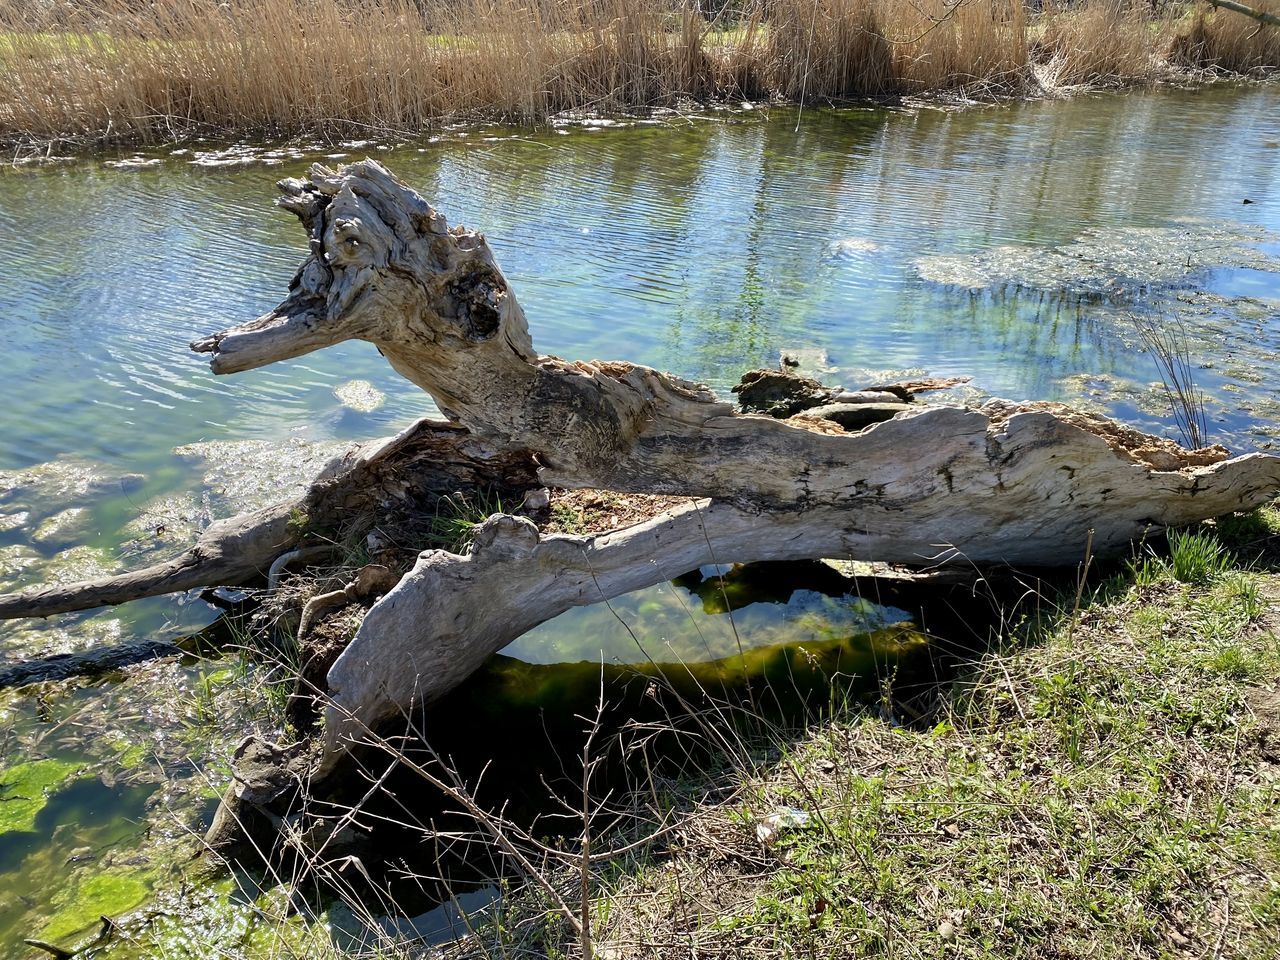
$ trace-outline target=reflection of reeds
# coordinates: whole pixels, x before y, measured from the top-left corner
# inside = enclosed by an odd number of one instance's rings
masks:
[[[1204,448],[1208,431],[1203,392],[1194,381],[1187,331],[1181,321],[1162,321],[1158,318],[1134,315],[1132,319],[1140,338],[1155,360],[1183,443],[1190,449]]]
[[[1028,62],[1036,57],[1051,66],[1041,76],[1063,83],[1141,82],[1168,70],[1167,54],[1180,64],[1247,70],[1280,65],[1280,32],[1230,13],[1205,14],[1181,26],[1122,0],[1094,0],[1029,16],[1020,0],[746,0],[726,5],[710,19],[684,0],[373,0],[354,5],[338,0],[160,0],[142,5],[122,0],[0,1],[0,139],[159,141],[186,134],[359,136],[362,132],[414,132],[447,120],[492,119],[534,120],[569,110],[611,111],[729,98],[833,99],[973,87],[1015,92],[1028,82]]]

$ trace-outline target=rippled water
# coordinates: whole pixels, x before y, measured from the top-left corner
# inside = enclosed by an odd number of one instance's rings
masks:
[[[1207,400],[1211,436],[1241,450],[1269,446],[1280,421],[1274,373],[1280,335],[1280,91],[1275,85],[1196,92],[1152,92],[965,110],[761,110],[643,124],[538,131],[470,130],[416,145],[351,147],[331,162],[375,155],[457,221],[484,229],[522,300],[540,350],[571,358],[619,358],[651,364],[727,389],[744,370],[794,352],[825,379],[851,386],[890,370],[973,376],[972,393],[1079,401],[1173,434],[1155,363],[1140,350],[1128,314],[1147,313],[1184,327]],[[272,211],[273,182],[332,152],[242,150],[234,166],[196,166],[192,152],[0,169],[0,227],[7,259],[0,290],[0,589],[53,577],[80,577],[176,549],[213,517],[287,493],[314,470],[328,443],[384,435],[433,408],[426,397],[395,376],[370,345],[350,344],[244,375],[215,380],[186,342],[274,306],[301,257],[302,236],[292,219]],[[509,652],[537,664],[586,658],[636,659],[630,625],[655,656],[724,656],[739,639],[682,587],[667,585],[623,599],[612,611],[577,610],[525,637]],[[110,685],[43,702],[26,696],[2,700],[9,766],[24,748],[100,768],[145,740],[187,736],[182,706],[111,691]],[[121,609],[34,625],[0,625],[0,661],[143,636],[175,636],[209,622],[212,610],[193,598],[158,598]],[[750,644],[876,628],[885,612],[802,591],[789,600],[742,613]],[[49,835],[0,848],[0,886],[23,874],[66,879],[75,839]],[[118,789],[101,779],[96,801],[130,817],[156,783]],[[87,749],[76,741],[118,703],[129,706],[109,749]],[[193,697],[203,669],[175,665],[159,680]],[[0,899],[0,925],[40,910]],[[88,830],[105,844],[120,834],[105,826]]]

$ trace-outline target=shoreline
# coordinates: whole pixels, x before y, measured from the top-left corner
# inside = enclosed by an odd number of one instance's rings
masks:
[[[511,135],[592,129],[707,123],[764,118],[773,110],[794,111],[801,116],[809,110],[882,110],[907,114],[925,111],[951,112],[1069,101],[1089,96],[1126,96],[1149,93],[1191,93],[1228,88],[1244,90],[1280,87],[1279,68],[1260,75],[1216,74],[1196,81],[1199,72],[1189,72],[1185,78],[1121,85],[1096,84],[980,97],[949,90],[898,97],[867,98],[805,103],[787,100],[698,102],[676,107],[658,107],[610,113],[568,112],[535,120],[523,121],[480,118],[448,122],[413,133],[391,130],[321,139],[311,132],[275,137],[249,132],[239,137],[222,133],[205,136],[193,131],[178,140],[146,143],[126,140],[75,141],[0,141],[0,149],[13,153],[5,167],[96,161],[124,170],[136,170],[178,159],[209,169],[272,165],[308,159],[308,155],[338,148],[350,150],[390,150],[501,130]]]
[[[954,682],[932,692],[894,689],[891,676],[880,705],[840,709],[794,737],[778,737],[763,763],[757,752],[725,757],[698,790],[687,788],[681,814],[652,845],[595,872],[580,902],[572,869],[544,878],[594,920],[592,954],[622,960],[671,956],[902,956],[988,960],[1016,956],[1101,957],[1271,957],[1280,947],[1280,807],[1275,782],[1280,773],[1280,575],[1277,571],[1280,513],[1274,505],[1199,526],[1164,552],[1145,551],[1085,588],[1034,592],[1008,611]],[[571,951],[580,939],[562,923],[533,926],[533,917],[549,912],[544,891],[530,885],[511,895],[501,911],[481,911],[442,956],[458,958],[520,948]]]
[[[775,0],[767,8],[748,5],[712,17],[664,6],[661,0],[610,0],[545,17],[505,0],[483,8],[465,3],[448,11],[376,0],[357,24],[336,0],[261,0],[241,8],[199,0],[177,12],[133,13],[113,0],[98,0],[91,12],[36,15],[16,0],[0,0],[0,88],[14,91],[0,100],[0,145],[17,159],[51,152],[178,146],[200,137],[223,142],[336,142],[362,138],[414,139],[459,125],[511,124],[533,128],[576,118],[637,118],[691,109],[716,111],[736,104],[849,106],[976,105],[1064,98],[1102,90],[1209,86],[1225,82],[1267,82],[1280,73],[1280,30],[1242,16],[1179,3],[1153,15],[1097,0],[1060,12],[1029,11],[1016,0],[972,0],[948,7],[940,0]]]

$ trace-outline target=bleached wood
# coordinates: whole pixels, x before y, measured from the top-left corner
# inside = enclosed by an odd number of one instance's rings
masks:
[[[1079,562],[1092,535],[1094,551],[1113,551],[1150,532],[1264,502],[1280,487],[1280,460],[1260,454],[1174,471],[1158,471],[1119,453],[1102,437],[1046,411],[1013,412],[997,402],[986,412],[935,406],[846,437],[815,435],[826,469],[847,479],[848,498],[842,503],[760,508],[705,500],[673,509],[645,523],[594,537],[540,536],[529,520],[497,515],[481,526],[470,557],[435,551],[423,553],[411,573],[370,610],[355,638],[331,669],[326,757],[334,764],[349,740],[396,717],[412,703],[431,701],[458,685],[488,657],[535,626],[575,606],[607,600],[706,564],[830,557],[916,564]]]
[[[313,249],[292,283],[289,297],[263,318],[197,340],[192,349],[209,353],[216,373],[248,370],[351,338],[372,341],[397,371],[433,396],[441,409],[477,436],[500,447],[533,450],[546,485],[708,497],[789,511],[827,505],[856,508],[889,484],[911,483],[913,501],[948,492],[955,481],[914,466],[915,449],[890,449],[897,432],[850,434],[811,421],[739,414],[700,384],[627,362],[571,362],[535,353],[523,312],[482,234],[462,227],[449,228],[443,216],[380,165],[367,159],[336,172],[316,164],[308,181],[282,180],[282,206],[300,215]],[[1131,432],[1114,444],[1120,455],[1142,460],[1146,449],[1160,453],[1153,465],[1165,470],[1227,457],[1223,450],[1186,454],[1177,445]],[[965,440],[948,434],[952,419],[928,420],[932,433],[925,439],[919,426],[909,429],[912,441],[949,449]],[[1114,439],[1123,435],[1102,418],[1075,418],[1076,423]]]

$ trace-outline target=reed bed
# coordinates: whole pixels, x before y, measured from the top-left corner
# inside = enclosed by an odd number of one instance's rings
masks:
[[[1015,95],[1052,85],[1131,83],[1153,81],[1173,69],[1210,66],[1224,71],[1255,72],[1280,66],[1280,32],[1231,13],[1192,12],[1182,6],[1156,16],[1147,4],[1100,0],[1030,14],[1020,0],[734,0],[713,14],[680,0],[222,0],[0,0],[0,141],[15,143],[168,142],[194,135],[230,137],[410,135],[453,121],[496,120],[537,121],[569,111],[608,113],[730,99],[836,100],[960,90]],[[1280,0],[1262,0],[1260,7],[1280,11]]]
[[[1148,6],[1141,7],[1121,0],[1096,0],[1083,6],[1046,14],[1036,50],[1037,58],[1045,67],[1043,74],[1047,81],[1059,86],[1117,86],[1153,80],[1168,69],[1165,54],[1176,31],[1176,21],[1168,17],[1153,17]]]
[[[1207,67],[1230,73],[1250,73],[1274,68],[1280,61],[1280,28],[1261,25],[1250,19],[1223,14],[1211,15],[1200,9],[1193,17],[1189,26],[1174,39],[1171,53],[1175,63]],[[1271,0],[1255,5],[1257,9],[1280,15],[1280,2]]]

